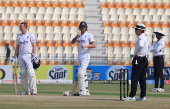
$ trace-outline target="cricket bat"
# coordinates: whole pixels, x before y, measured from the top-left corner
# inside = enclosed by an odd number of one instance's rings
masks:
[[[14,85],[14,90],[16,95],[18,95],[18,83],[17,79],[16,66],[14,61],[14,70],[13,68],[14,72],[14,81],[13,79]]]
[[[78,81],[78,77],[76,76],[75,80],[72,91],[71,95],[73,96],[76,90],[77,85]]]

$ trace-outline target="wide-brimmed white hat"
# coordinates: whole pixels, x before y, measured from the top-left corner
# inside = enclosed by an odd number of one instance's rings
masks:
[[[158,31],[153,33],[158,34],[162,35],[160,36],[165,36],[161,30],[156,30]]]
[[[145,30],[145,25],[140,23],[136,24],[136,27],[133,28],[137,29],[136,28],[141,30]]]

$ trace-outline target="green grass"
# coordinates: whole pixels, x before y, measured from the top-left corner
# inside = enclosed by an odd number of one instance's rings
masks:
[[[70,91],[70,95],[71,94],[72,86],[74,85],[70,84],[39,84],[37,85],[38,91],[38,95],[36,96],[26,96],[14,95],[14,88],[13,84],[1,84],[0,87],[0,109],[28,109],[32,108],[37,109],[43,108],[47,109],[56,108],[61,109],[72,108],[81,109],[79,108],[86,109],[114,109],[112,108],[118,109],[122,109],[124,108],[129,109],[133,108],[137,109],[141,108],[141,109],[145,108],[146,109],[152,109],[150,108],[161,109],[159,108],[169,109],[170,105],[170,87],[169,85],[165,85],[165,91],[164,93],[156,92],[150,92],[149,90],[153,88],[153,85],[147,85],[147,101],[143,102],[124,102],[119,100],[120,93],[119,92],[119,84],[89,84],[90,96],[75,97],[73,96],[64,96],[62,95],[63,91]],[[136,98],[139,97],[140,93],[140,88],[138,84],[138,86]],[[22,89],[22,85],[20,84],[18,85],[19,93],[23,91]],[[129,93],[130,91],[130,86],[129,88]]]

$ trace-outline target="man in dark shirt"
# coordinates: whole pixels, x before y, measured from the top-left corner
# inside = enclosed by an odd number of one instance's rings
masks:
[[[9,61],[10,54],[11,52],[9,46],[9,44],[6,44],[6,51],[7,49],[6,54],[5,65],[8,65]]]

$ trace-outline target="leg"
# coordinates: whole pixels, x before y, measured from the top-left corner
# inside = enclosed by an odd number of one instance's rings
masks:
[[[27,72],[28,77],[29,81],[30,93],[33,94],[37,93],[36,79],[36,76],[34,71],[32,62],[31,58],[31,54],[26,54],[25,56],[24,54],[24,59],[26,64]]]
[[[81,68],[82,67],[78,68],[78,75],[77,73],[78,77],[79,85],[79,90],[80,92],[79,91],[80,95],[85,95],[86,93],[85,88],[85,84],[84,77],[85,73],[83,69]]]
[[[136,65],[133,64],[132,71],[131,82],[131,91],[129,95],[129,97],[134,97],[136,94],[138,82],[140,76],[143,70],[142,65],[143,67],[143,60],[138,60],[138,64]],[[135,59],[133,59],[133,60],[132,64],[133,63],[137,60]]]
[[[22,58],[22,55],[19,55],[18,60],[19,58],[19,63],[21,74],[21,79],[24,92],[25,93],[21,93],[23,94],[26,93],[24,94],[29,93],[28,81],[26,68],[25,65],[25,63]]]
[[[161,57],[160,56],[161,62],[160,75],[161,82],[160,87],[161,88],[163,89],[164,87],[164,77],[163,73],[164,63],[164,59],[165,58]]]
[[[90,61],[90,56],[91,55],[87,54],[82,57],[84,58],[81,58],[81,68],[84,70],[85,74],[86,74],[84,80],[85,78],[86,90],[86,91],[90,91],[88,89],[88,82],[87,75],[87,71],[86,71]]]
[[[26,93],[29,93],[28,81],[26,68],[20,68],[21,74],[21,79],[23,88]]]
[[[154,75],[155,83],[155,87],[153,88],[158,88],[158,83],[159,79],[158,72],[159,74],[160,63],[158,57],[154,57],[153,59],[154,63]]]
[[[146,62],[145,63],[146,66],[144,66],[142,73],[139,79],[140,86],[141,92],[140,97],[142,98],[146,96],[146,70],[148,65],[148,61]]]

